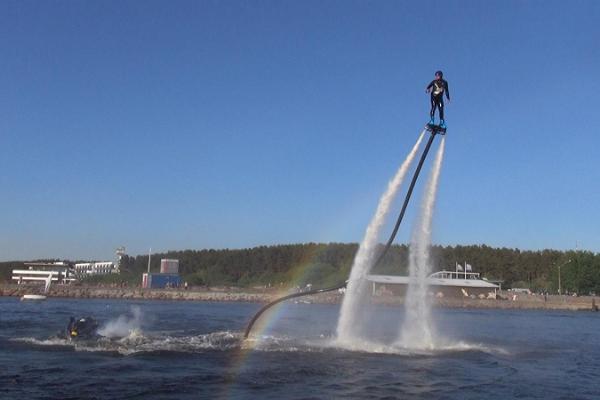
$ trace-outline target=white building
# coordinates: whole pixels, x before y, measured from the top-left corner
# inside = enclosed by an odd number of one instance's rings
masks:
[[[74,267],[75,272],[76,276],[80,278],[92,275],[105,275],[115,273],[119,273],[119,269],[117,265],[113,262],[92,262],[90,263],[76,263]]]
[[[55,262],[53,263],[26,263],[27,269],[18,269],[12,270],[12,280],[20,284],[30,282],[39,282],[43,283],[48,277],[50,275],[52,275],[51,282],[62,283],[68,283],[76,280],[74,276],[74,271],[69,264],[62,262]]]
[[[460,297],[473,295],[477,296],[482,295],[486,296],[491,294],[495,295],[499,289],[499,285],[480,277],[480,274],[472,272],[472,267],[465,263],[466,269],[457,263],[454,271],[443,270],[430,274],[425,280],[431,292],[437,295],[441,293],[442,296],[456,296]],[[368,275],[367,278],[372,284],[372,295],[397,295],[402,296],[406,295],[409,286],[411,282],[411,278],[407,276],[377,275]]]

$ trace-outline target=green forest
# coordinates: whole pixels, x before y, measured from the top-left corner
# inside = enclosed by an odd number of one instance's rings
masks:
[[[310,283],[315,287],[323,287],[340,283],[348,278],[354,256],[358,248],[358,244],[331,243],[327,244],[307,243],[258,247],[245,249],[197,250],[172,251],[154,254],[151,259],[151,272],[159,272],[161,258],[175,258],[180,260],[180,273],[184,281],[193,286],[229,286],[248,287],[269,285],[274,286],[303,286]],[[524,287],[537,291],[557,292],[560,266],[562,291],[581,294],[600,293],[600,254],[584,251],[560,251],[554,250],[528,251],[506,248],[494,248],[484,245],[464,246],[433,246],[431,259],[433,271],[445,269],[454,270],[455,263],[468,263],[485,278],[502,281],[503,288]],[[142,273],[147,270],[148,255],[126,256],[122,259],[121,274],[89,278],[89,283],[126,283],[133,286],[140,285]],[[408,259],[408,245],[393,245],[382,263],[372,273],[403,275],[407,273]],[[10,281],[12,268],[23,268],[23,262],[1,262],[0,267],[0,280]]]

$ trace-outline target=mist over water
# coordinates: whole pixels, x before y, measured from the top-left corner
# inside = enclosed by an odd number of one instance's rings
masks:
[[[341,308],[337,329],[337,340],[342,344],[349,345],[354,341],[361,338],[364,328],[365,315],[361,308],[365,299],[369,294],[369,287],[366,277],[373,265],[379,240],[379,233],[386,220],[393,202],[422,141],[425,130],[419,136],[414,146],[394,177],[388,184],[387,189],[381,197],[374,216],[369,225],[355,257],[346,291]]]
[[[419,217],[412,231],[410,246],[409,265],[409,273],[410,279],[405,302],[405,318],[402,324],[398,344],[402,347],[414,349],[432,349],[436,347],[431,315],[431,307],[428,295],[428,287],[426,279],[431,272],[430,255],[431,243],[432,221],[441,167],[444,155],[445,137],[442,136],[441,142],[426,186]]]

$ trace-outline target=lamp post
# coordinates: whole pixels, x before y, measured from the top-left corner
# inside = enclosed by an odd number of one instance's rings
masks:
[[[558,266],[558,294],[561,295],[561,267],[565,266],[566,265],[572,261],[570,258],[569,260],[562,264]]]

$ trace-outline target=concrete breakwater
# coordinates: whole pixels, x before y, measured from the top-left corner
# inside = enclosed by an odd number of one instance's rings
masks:
[[[246,302],[265,303],[273,300],[281,296],[283,292],[272,289],[208,288],[192,288],[188,290],[176,289],[150,289],[94,286],[60,285],[54,285],[46,296],[61,298],[79,298],[83,299],[92,298],[149,300],[211,301],[216,302]],[[437,307],[462,308],[528,309],[569,310],[577,311],[597,309],[600,304],[600,297],[586,296],[575,297],[571,296],[518,294],[514,300],[502,300],[459,298],[438,298],[432,299],[432,304]],[[0,296],[20,297],[25,294],[39,293],[41,287],[37,286],[9,284],[0,284]],[[298,298],[298,302],[333,304],[341,302],[342,296],[336,292]],[[382,296],[380,297],[371,297],[371,302],[378,304],[395,305],[400,305],[404,304],[404,298],[395,296]]]
[[[466,297],[462,298],[455,298],[449,297],[432,299],[432,303],[433,307],[452,308],[502,309],[543,310],[597,311],[600,304],[600,298],[591,296],[582,296],[578,297],[551,295],[546,296],[542,295],[520,295],[514,300],[486,299],[475,299]],[[395,296],[391,297],[372,298],[373,302],[381,304],[403,304],[404,300],[402,297]]]
[[[119,287],[81,286],[69,285],[54,285],[46,295],[49,297],[66,298],[93,298],[151,300],[178,300],[201,301],[217,301],[266,302],[275,297],[275,293],[270,293],[231,291],[218,289],[192,290],[164,289],[123,288]],[[20,297],[25,294],[40,293],[40,288],[35,286],[15,285],[6,284],[0,286],[0,296],[13,296]]]

